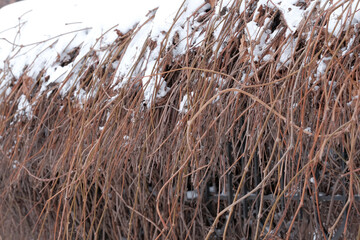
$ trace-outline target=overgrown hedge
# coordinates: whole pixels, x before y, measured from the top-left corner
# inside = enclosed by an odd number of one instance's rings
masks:
[[[359,239],[360,144],[359,139],[359,70],[360,38],[358,25],[344,26],[337,37],[327,31],[326,24],[332,10],[315,8],[298,29],[289,35],[284,32],[289,28],[277,8],[256,8],[257,1],[250,1],[252,11],[238,12],[240,1],[234,1],[232,7],[224,10],[221,17],[210,11],[199,19],[206,34],[202,44],[174,58],[173,48],[163,48],[154,71],[154,77],[165,81],[169,90],[165,96],[144,103],[144,87],[140,76],[116,91],[111,85],[115,70],[111,63],[121,58],[132,34],[123,36],[110,47],[108,61],[83,70],[88,72],[78,79],[84,91],[93,92],[95,97],[80,103],[74,99],[75,89],[64,96],[60,95],[61,84],[52,86],[48,94],[37,95],[39,76],[30,87],[26,85],[26,77],[15,79],[11,94],[1,97],[0,113],[0,236],[4,239],[288,239]],[[255,58],[256,42],[246,38],[246,23],[254,20],[269,33],[277,33],[267,44],[261,55]],[[30,102],[37,97],[31,118],[17,113],[18,99],[23,93]],[[287,62],[280,58],[286,54],[290,40],[294,43]],[[214,39],[214,31],[221,27],[220,33]],[[216,25],[220,17],[225,24]]]

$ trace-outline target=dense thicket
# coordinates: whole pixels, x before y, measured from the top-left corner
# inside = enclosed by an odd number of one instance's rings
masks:
[[[178,42],[174,39],[174,48],[162,48],[153,77],[164,81],[169,89],[166,95],[149,103],[143,101],[144,87],[140,77],[115,91],[110,85],[115,69],[111,63],[120,58],[132,34],[122,36],[112,46],[107,62],[93,66],[79,80],[84,91],[95,92],[94,97],[81,103],[74,100],[75,89],[66,96],[60,94],[61,85],[54,85],[50,94],[37,97],[31,118],[16,113],[19,95],[26,94],[30,103],[39,90],[36,84],[28,86],[25,77],[14,86],[11,93],[2,99],[0,111],[0,235],[4,239],[216,239],[223,237],[227,239],[335,239],[360,237],[359,220],[360,161],[359,122],[359,30],[357,25],[343,26],[338,37],[328,33],[326,25],[331,10],[316,8],[291,35],[285,34],[288,26],[277,8],[256,8],[257,1],[253,1],[253,10],[238,13],[240,1],[235,1],[231,8],[223,9],[222,16],[214,16],[211,11],[200,19],[206,34],[201,46],[191,48],[183,54],[173,58],[173,50]],[[270,39],[258,55],[257,47],[260,43],[246,38],[246,22],[255,21],[264,28],[264,36]],[[214,18],[222,18],[225,24],[218,26]],[[214,30],[221,27],[221,31],[215,38]]]

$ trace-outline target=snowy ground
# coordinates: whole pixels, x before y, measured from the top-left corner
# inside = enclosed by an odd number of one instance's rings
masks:
[[[133,0],[129,1],[121,0],[27,0],[6,6],[0,10],[0,99],[10,94],[12,87],[16,82],[26,79],[35,79],[41,71],[45,72],[41,80],[41,89],[40,94],[47,91],[53,83],[62,84],[61,94],[66,95],[71,88],[76,87],[79,101],[90,96],[80,88],[76,77],[68,78],[69,72],[78,73],[89,52],[95,52],[97,60],[101,62],[109,53],[108,49],[118,37],[131,31],[135,32],[122,58],[114,63],[116,70],[112,85],[115,90],[121,88],[126,82],[142,75],[142,82],[145,87],[145,101],[150,102],[153,97],[163,96],[167,89],[166,84],[161,82],[161,78],[150,75],[155,72],[161,47],[170,46],[175,35],[179,37],[180,41],[173,53],[174,58],[195,46],[200,45],[205,35],[200,23],[194,20],[194,14],[206,14],[205,10],[209,10],[210,5],[201,0]],[[286,63],[291,55],[296,38],[292,37],[304,20],[315,8],[333,9],[330,20],[327,25],[328,31],[336,36],[342,31],[341,26],[360,23],[359,3],[355,1],[330,1],[324,0],[312,1],[305,8],[302,0],[281,1],[277,0],[259,0],[256,7],[254,20],[260,6],[280,9],[287,26],[286,36],[289,36],[289,42],[282,51],[282,63]],[[265,30],[266,22],[262,27],[255,21],[248,21],[247,26],[247,40],[256,42],[256,46],[251,51],[256,62],[267,44],[276,36],[277,32],[269,33]],[[211,21],[216,21],[218,27],[214,33],[215,40],[221,30],[222,24],[222,17],[220,13],[225,6],[230,7],[236,1],[228,0],[219,0],[216,7]],[[31,101],[24,95],[19,98],[18,111],[31,116],[31,107],[36,101]],[[146,49],[143,53],[143,46],[149,39],[156,43],[154,49]],[[77,54],[68,65],[59,64],[69,58],[77,48]],[[239,10],[241,12],[250,10],[247,1],[243,1]],[[322,58],[319,62],[319,75],[325,70],[324,62]],[[160,91],[154,96],[155,85],[160,85]],[[271,56],[265,56],[262,60],[271,59]],[[143,58],[141,64],[137,64],[139,58]],[[189,41],[189,31],[193,35]]]

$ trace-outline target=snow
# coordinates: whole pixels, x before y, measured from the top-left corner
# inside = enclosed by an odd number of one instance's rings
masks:
[[[159,7],[153,20],[151,26],[140,32],[140,37],[138,38],[144,41],[137,41],[132,47],[138,51],[133,55],[132,51],[128,51],[125,58],[130,60],[126,64],[133,66],[138,58],[144,43],[145,36],[149,36],[152,41],[157,43],[155,49],[147,49],[147,62],[144,67],[139,68],[135,74],[136,75],[140,72],[145,71],[145,76],[142,80],[143,86],[147,86],[144,93],[144,98],[146,102],[150,102],[155,92],[157,92],[155,97],[163,97],[167,91],[165,84],[162,78],[155,74],[158,62],[157,60],[160,54],[160,52],[172,45],[172,40],[177,33],[181,41],[176,48],[174,52],[174,57],[184,52],[188,47],[186,44],[187,32],[189,31],[187,22],[189,17],[203,4],[203,0],[194,0],[190,1],[176,0],[171,1],[163,1]],[[120,78],[125,74],[127,74],[121,85],[127,82],[131,77],[127,68],[120,67],[117,72],[114,78]],[[159,93],[155,87],[160,84]]]
[[[353,96],[351,101],[347,103],[347,106],[351,106],[353,103],[353,101],[358,99],[359,97],[360,96],[356,95],[354,96]]]
[[[209,192],[212,193],[216,193],[216,186],[210,186],[209,188]]]
[[[19,116],[20,115],[24,115],[30,118],[32,115],[31,106],[27,99],[25,95],[21,95],[19,99],[18,100],[18,108],[17,113],[15,117]],[[23,113],[25,114],[22,114]]]
[[[163,51],[172,48],[173,59],[188,50],[201,45],[206,36],[206,32],[199,22],[195,20],[194,13],[205,14],[210,5],[201,0],[134,0],[130,1],[120,0],[26,0],[0,8],[0,80],[0,98],[10,95],[15,81],[19,81],[24,74],[35,80],[43,70],[39,94],[46,93],[49,98],[53,84],[61,84],[60,92],[63,97],[74,88],[75,99],[82,103],[92,95],[81,88],[78,77],[83,76],[82,68],[94,64],[101,64],[107,56],[112,54],[110,50],[119,35],[133,32],[121,58],[111,63],[115,70],[112,86],[114,91],[124,87],[129,81],[140,80],[144,88],[144,101],[150,105],[153,99],[165,96],[169,89],[159,72],[158,61]],[[273,58],[271,54],[263,55],[264,51],[279,34],[279,28],[271,32],[268,27],[271,18],[266,18],[261,27],[255,20],[261,6],[279,10],[287,28],[284,34],[288,41],[282,48],[279,67],[288,64],[295,47],[297,38],[294,34],[314,8],[321,8],[330,11],[330,19],[326,27],[328,31],[336,36],[351,25],[360,23],[360,5],[358,1],[337,0],[339,1],[312,0],[307,8],[301,7],[302,0],[258,0],[253,17],[246,24],[245,40],[251,43],[252,61],[269,61]],[[213,16],[208,22],[216,27],[213,33],[214,39],[218,39],[224,26],[224,9],[228,9],[234,4],[234,0],[218,0]],[[22,94],[18,101],[18,114],[24,114],[31,118],[31,107],[36,101]],[[323,58],[318,62],[319,66],[315,77],[319,78],[325,72],[327,59]],[[214,51],[221,51],[226,44],[226,36],[212,46]],[[238,10],[240,14],[250,11],[249,1],[242,1]],[[187,97],[185,94],[180,110],[186,112]],[[173,41],[177,37],[178,43],[174,46]],[[152,48],[147,45],[148,41],[152,42]]]
[[[328,31],[334,35],[339,36],[342,26],[345,26],[345,30],[350,24],[354,25],[360,22],[360,2],[355,0],[355,1],[342,0],[334,1],[321,0],[321,6],[326,9],[331,9],[332,11],[329,21],[328,26]]]
[[[295,32],[300,23],[303,18],[303,14],[304,10],[301,10],[300,7],[294,5],[299,1],[297,0],[289,0],[283,1],[285,0],[281,0],[279,1],[273,1],[275,6],[282,12],[288,27],[292,32]]]
[[[310,180],[311,183],[315,183],[315,181],[313,177],[311,177]]]
[[[195,191],[187,191],[186,193],[186,197],[188,200],[192,200],[197,198],[198,196],[198,195],[197,191],[193,190]]]
[[[115,28],[125,34],[145,17],[149,10],[158,7],[160,2],[153,0],[118,1],[112,0],[99,1],[91,0],[66,0],[62,1],[52,0],[27,0],[13,4],[0,9],[0,69],[3,69],[4,79],[10,79],[14,76],[18,80],[25,71],[28,77],[35,78],[44,68],[49,79],[41,84],[41,92],[45,91],[54,83],[63,83],[60,94],[66,95],[72,87],[76,86],[80,102],[87,97],[85,92],[79,89],[79,85],[74,78],[64,82],[70,71],[79,72],[82,65],[78,64],[91,50],[96,52],[100,60],[107,53],[104,49],[115,41],[117,34],[110,30]],[[75,47],[79,47],[79,53],[69,65],[61,66],[58,59],[66,59]],[[7,87],[10,81],[2,81],[0,85],[0,95]],[[27,113],[29,109],[24,107],[27,101],[21,100],[19,108],[25,108]],[[6,70],[11,69],[11,74]],[[6,95],[11,91],[6,90]],[[47,95],[52,94],[48,91]]]
[[[0,24],[1,40],[0,51],[0,68],[4,68],[4,60],[11,56],[10,65],[16,77],[22,73],[22,69],[27,65],[32,65],[31,69],[32,73],[38,73],[41,67],[50,67],[54,62],[57,56],[65,51],[81,45],[81,52],[78,57],[78,59],[82,58],[90,49],[95,43],[100,36],[111,28],[115,27],[122,32],[127,32],[147,13],[148,9],[157,7],[156,1],[140,1],[144,8],[137,8],[136,1],[118,1],[106,0],[101,2],[93,0],[65,0],[61,1],[51,0],[28,0],[9,5],[0,10]],[[116,40],[116,34],[113,32],[107,34],[100,46]],[[105,13],[98,17],[99,13]],[[36,62],[33,62],[36,55]],[[24,48],[17,47],[24,46]]]
[[[180,101],[179,112],[183,113],[187,113],[190,109],[189,109],[191,104],[189,99],[188,98],[188,94],[185,94],[183,97],[181,103]],[[190,92],[191,97],[193,97],[193,92]]]

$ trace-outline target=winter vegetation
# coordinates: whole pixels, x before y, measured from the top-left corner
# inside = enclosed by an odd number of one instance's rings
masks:
[[[360,0],[355,0],[141,0],[124,1],[114,0],[26,0],[0,8],[0,239],[360,239],[360,85]]]

